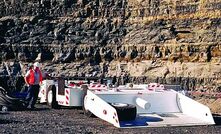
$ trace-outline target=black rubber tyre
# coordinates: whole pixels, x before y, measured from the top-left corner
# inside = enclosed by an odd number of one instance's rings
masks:
[[[59,106],[57,101],[56,100],[56,88],[53,84],[53,86],[49,86],[47,93],[47,98],[46,96],[48,106],[49,106],[54,109],[57,109],[61,107]],[[51,96],[52,94],[51,98],[52,96],[52,100],[50,102],[48,98],[50,94]]]
[[[136,106],[130,104],[120,103],[111,103],[112,106],[116,109],[119,120],[120,121],[126,121],[135,120],[137,112]]]
[[[83,107],[84,115],[86,115],[88,117],[94,117],[94,114],[90,112],[90,111],[85,108],[85,103],[87,100],[86,101],[87,98],[85,94],[83,101],[84,99],[83,103]]]
[[[0,105],[2,109],[2,106],[8,107],[6,108],[12,110],[16,110],[25,109],[26,107],[25,103],[26,104],[25,100],[23,100],[19,98],[9,96],[4,88],[0,87]]]

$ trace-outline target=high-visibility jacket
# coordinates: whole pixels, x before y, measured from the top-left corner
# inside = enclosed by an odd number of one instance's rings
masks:
[[[27,78],[27,81],[29,85],[31,85],[35,84],[35,73],[33,69],[30,69],[30,74]],[[43,77],[42,79],[42,74],[40,70],[37,70],[39,74],[39,82],[43,82],[42,81]]]

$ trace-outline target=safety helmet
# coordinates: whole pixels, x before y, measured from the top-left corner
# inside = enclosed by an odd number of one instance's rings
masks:
[[[36,67],[40,67],[40,66],[39,62],[35,62],[34,65]]]

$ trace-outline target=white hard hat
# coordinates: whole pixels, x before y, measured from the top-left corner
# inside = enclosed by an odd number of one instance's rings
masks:
[[[40,67],[40,64],[37,62],[35,62],[34,65],[36,67]]]

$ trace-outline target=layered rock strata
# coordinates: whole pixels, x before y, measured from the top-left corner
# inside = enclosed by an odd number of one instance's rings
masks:
[[[169,80],[175,78],[177,82],[190,87],[210,86],[212,90],[219,90],[221,82],[220,78],[221,74],[221,37],[221,0],[95,0],[93,1],[85,0],[4,0],[0,2],[0,60],[2,64],[1,75],[6,75],[11,74],[11,68],[9,64],[18,64],[21,69],[18,74],[24,74],[23,66],[29,62],[40,61],[44,69],[53,75],[80,76],[99,76],[103,75],[108,76],[131,77],[130,81],[144,78],[150,81],[156,81],[161,80],[165,83],[176,83]],[[6,65],[10,68],[8,72]]]

